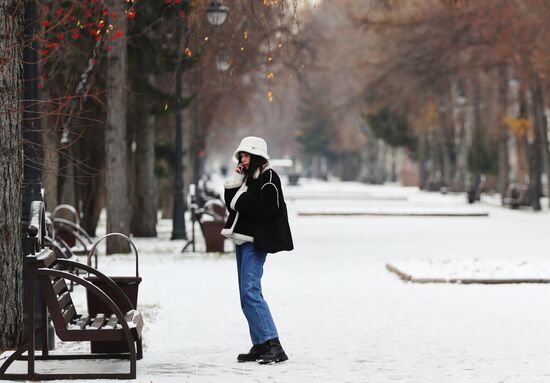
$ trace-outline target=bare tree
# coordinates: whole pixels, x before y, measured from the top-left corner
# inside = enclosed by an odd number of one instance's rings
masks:
[[[125,15],[126,3],[119,0],[108,0],[105,5],[111,16],[111,24],[114,28],[109,32],[116,37],[122,36],[111,41],[108,54],[108,67],[106,84],[107,90],[107,117],[105,137],[105,169],[107,224],[107,232],[118,232],[128,235],[130,231],[130,206],[128,196],[126,123],[127,101],[127,50],[126,43],[127,23]],[[129,243],[119,237],[109,237],[107,244],[107,254],[131,252]]]

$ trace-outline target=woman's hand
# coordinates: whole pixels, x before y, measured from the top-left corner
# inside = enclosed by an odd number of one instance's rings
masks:
[[[239,163],[235,169],[235,173],[236,172],[239,174],[244,174],[246,170],[245,169],[244,165],[240,163],[240,165]]]

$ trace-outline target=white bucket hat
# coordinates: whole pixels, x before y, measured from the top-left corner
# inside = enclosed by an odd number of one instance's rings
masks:
[[[259,156],[269,160],[269,157],[267,151],[267,144],[265,140],[259,137],[249,136],[242,139],[238,147],[234,152],[234,156],[239,162],[239,152],[245,152]]]

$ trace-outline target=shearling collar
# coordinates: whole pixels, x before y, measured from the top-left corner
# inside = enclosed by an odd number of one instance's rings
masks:
[[[268,161],[268,163],[264,164],[261,168],[257,169],[253,175],[253,179],[258,179],[259,176],[267,170],[272,168],[271,166]]]

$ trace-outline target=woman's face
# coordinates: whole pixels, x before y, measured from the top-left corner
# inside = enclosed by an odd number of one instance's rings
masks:
[[[250,162],[250,154],[246,152],[241,152],[240,155],[241,160],[240,161],[243,166],[247,169],[249,168]]]

